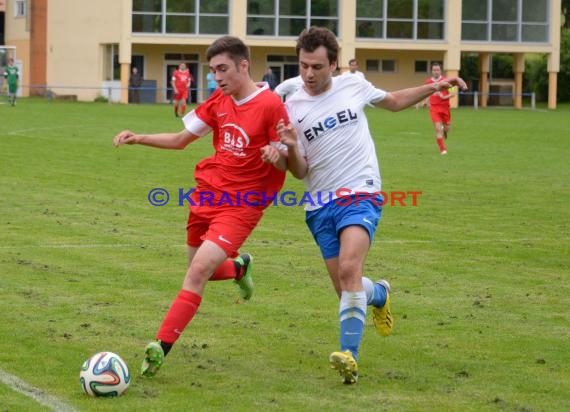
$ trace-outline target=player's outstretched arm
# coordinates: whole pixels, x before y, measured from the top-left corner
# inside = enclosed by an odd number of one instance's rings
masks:
[[[113,140],[113,146],[118,147],[126,144],[128,145],[139,144],[159,148],[165,149],[182,150],[192,142],[200,138],[184,128],[181,132],[173,133],[143,134],[136,134],[129,130],[125,130],[116,135]]]
[[[444,81],[400,90],[388,93],[384,99],[375,103],[375,106],[383,108],[394,112],[402,110],[415,104],[425,99],[434,93],[456,86],[463,90],[468,89],[465,83],[460,77],[455,77]]]

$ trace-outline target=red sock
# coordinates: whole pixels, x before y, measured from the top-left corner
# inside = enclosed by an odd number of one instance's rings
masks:
[[[236,268],[236,264],[233,259],[227,259],[217,267],[214,273],[209,280],[212,281],[235,279],[237,270]]]
[[[156,337],[157,339],[167,343],[172,344],[178,339],[185,328],[194,316],[202,300],[201,296],[189,291],[181,290],[173,302],[161,325]]]
[[[438,137],[437,139],[437,143],[439,147],[440,151],[441,152],[446,151],[446,148],[443,137]]]

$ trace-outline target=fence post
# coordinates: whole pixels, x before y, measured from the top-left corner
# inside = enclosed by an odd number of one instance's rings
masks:
[[[477,110],[478,108],[478,93],[476,90],[474,93],[474,109]]]
[[[531,95],[531,108],[534,109],[535,109],[536,103],[536,99],[535,92],[532,92]]]

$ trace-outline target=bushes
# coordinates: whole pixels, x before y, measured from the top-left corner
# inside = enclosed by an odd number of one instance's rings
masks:
[[[540,56],[539,58],[525,61],[525,84],[528,89],[535,92],[537,101],[546,101],[548,98],[548,79],[549,75],[547,69],[547,60],[546,56]],[[570,29],[562,29],[561,33],[560,54],[560,69],[558,74],[557,91],[557,102],[564,102],[570,101]]]

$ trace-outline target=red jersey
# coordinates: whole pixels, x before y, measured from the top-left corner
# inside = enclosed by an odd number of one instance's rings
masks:
[[[449,99],[442,99],[439,94],[443,95],[445,96],[449,94],[449,90],[445,89],[437,93],[432,94],[429,99],[430,107],[440,107],[449,108],[450,104]],[[432,84],[447,80],[443,75],[437,80],[435,80],[431,77],[426,80],[424,84]]]
[[[179,92],[183,90],[188,88],[193,80],[192,76],[189,70],[182,71],[178,69],[176,69],[173,73],[172,77],[172,81],[174,81],[177,91]]]
[[[288,124],[288,116],[281,99],[266,86],[238,103],[232,96],[224,95],[220,89],[216,90],[213,95],[195,110],[195,115],[212,129],[215,154],[197,164],[195,170],[195,179],[198,185],[198,192],[210,191],[216,194],[215,199],[222,201],[229,196],[233,205],[250,206],[256,202],[265,202],[264,208],[272,203],[271,198],[282,188],[285,178],[285,172],[279,170],[271,164],[262,161],[260,149],[272,142],[281,143],[275,127],[281,118]],[[228,200],[224,203],[228,206]]]

